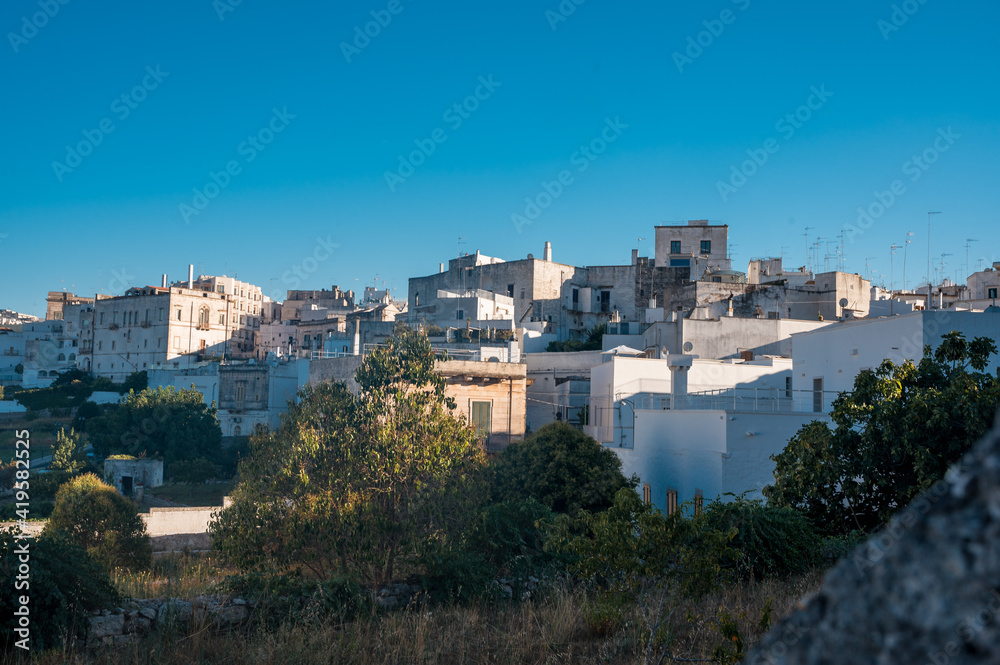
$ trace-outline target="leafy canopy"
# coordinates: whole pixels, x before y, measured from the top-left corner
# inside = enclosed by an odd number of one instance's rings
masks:
[[[899,365],[887,360],[874,370],[864,370],[856,377],[853,393],[844,393],[834,401],[832,415],[834,430],[818,420],[803,427],[790,441],[783,452],[773,457],[776,464],[774,484],[763,489],[767,499],[777,505],[801,508],[821,532],[843,535],[853,530],[871,532],[887,522],[891,515],[942,478],[949,467],[988,431],[1000,402],[1000,380],[983,371],[997,348],[993,340],[978,337],[969,343],[959,331],[944,334],[941,344],[932,352],[928,345],[918,365],[908,361]]]
[[[523,501],[531,497],[555,512],[576,515],[580,510],[599,511],[611,506],[617,492],[623,488],[633,489],[638,483],[638,477],[625,478],[621,471],[621,461],[614,452],[601,446],[597,441],[568,424],[556,422],[544,426],[521,441],[507,446],[495,462],[492,486],[493,499],[497,501]]]
[[[95,475],[89,473],[77,477],[62,485],[56,494],[55,503],[52,514],[42,534],[62,532],[108,570],[117,567],[132,569],[146,569],[151,562],[152,550],[144,522],[139,516],[135,505]]]
[[[75,472],[86,466],[86,459],[80,441],[80,435],[72,427],[68,434],[63,427],[56,433],[56,440],[51,449],[52,458],[50,468],[57,471]]]
[[[244,570],[307,569],[320,576],[343,575],[374,584],[394,579],[398,572],[412,573],[424,554],[458,538],[475,517],[482,495],[484,455],[471,428],[452,414],[453,404],[444,396],[445,380],[434,372],[435,356],[426,337],[400,326],[393,337],[366,357],[356,375],[361,394],[353,395],[343,383],[326,383],[304,388],[276,431],[254,435],[249,457],[243,461],[232,503],[212,525],[213,545]]]
[[[162,457],[166,464],[180,460],[192,460],[204,457],[212,458],[218,455],[221,448],[221,430],[218,423],[216,407],[205,405],[202,393],[193,388],[178,390],[171,386],[129,392],[120,404],[108,410],[104,415],[88,424],[88,432],[96,455],[103,457],[122,453],[137,456]]]

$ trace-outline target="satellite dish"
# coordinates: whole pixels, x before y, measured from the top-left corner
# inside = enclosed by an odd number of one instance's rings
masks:
[[[840,307],[847,307],[849,303],[848,299],[846,298],[841,298],[839,302]]]
[[[683,351],[685,352],[689,352],[693,350],[693,345],[690,341],[683,343]]]

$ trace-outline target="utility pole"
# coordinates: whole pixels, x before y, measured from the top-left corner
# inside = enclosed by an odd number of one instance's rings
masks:
[[[935,214],[941,214],[940,211],[929,211],[928,214],[927,255],[927,274],[928,284],[927,307],[929,311],[932,307],[932,293],[933,289],[930,256],[930,250],[931,244],[930,240],[931,224],[931,216]]]
[[[905,241],[904,246],[904,254],[903,275],[903,279],[902,290],[905,291],[906,289],[906,278],[907,251],[908,245],[912,243],[911,237],[914,235],[913,232],[907,232]]]

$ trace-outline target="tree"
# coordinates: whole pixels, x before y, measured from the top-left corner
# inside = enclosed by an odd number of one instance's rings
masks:
[[[497,501],[518,501],[532,497],[555,512],[575,515],[581,510],[595,511],[604,510],[611,505],[617,492],[623,488],[634,489],[638,482],[638,477],[625,478],[621,471],[621,461],[614,452],[603,447],[595,440],[569,424],[556,422],[544,426],[521,441],[513,443],[505,448],[495,463],[492,486],[493,499]]]
[[[56,494],[55,503],[52,514],[43,531],[43,535],[49,535],[57,531],[62,532],[108,570],[118,567],[134,570],[148,567],[151,562],[152,550],[144,522],[139,516],[135,505],[95,475],[89,473],[77,477],[62,485]]]
[[[126,378],[122,385],[121,390],[122,393],[141,392],[148,387],[148,377],[147,372],[144,370],[130,373]]]
[[[578,351],[601,350],[603,342],[603,336],[606,332],[607,328],[606,324],[601,324],[595,326],[588,331],[586,339],[582,340],[575,340],[553,341],[548,344],[545,352],[573,352]]]
[[[597,513],[583,512],[573,526],[567,517],[560,522],[561,534],[557,538],[557,548],[575,557],[576,561],[571,567],[574,572],[605,588],[611,593],[635,603],[641,614],[647,634],[643,663],[661,662],[665,657],[675,660],[671,651],[671,618],[683,602],[715,588],[719,584],[720,561],[732,556],[727,544],[736,531],[724,532],[714,528],[702,516],[686,517],[683,508],[668,516],[641,501],[633,489],[626,488],[618,491],[610,509]]]
[[[820,531],[832,534],[874,530],[887,522],[890,516],[943,477],[948,468],[988,431],[1000,402],[1000,380],[984,372],[990,356],[998,351],[993,340],[979,337],[968,343],[960,332],[950,332],[933,352],[928,345],[918,365],[908,361],[898,365],[886,359],[877,369],[862,371],[855,379],[853,392],[840,395],[834,402],[831,416],[835,426],[832,430],[822,421],[804,426],[775,457],[775,482],[763,491],[773,504],[801,508]]]
[[[240,465],[240,479],[231,504],[212,525],[213,545],[237,566],[251,571],[304,567],[321,577],[336,573],[374,584],[392,580],[402,568],[411,573],[424,553],[458,537],[474,518],[482,495],[481,480],[484,456],[472,428],[452,415],[453,402],[444,396],[445,379],[434,373],[435,356],[426,337],[400,326],[393,337],[366,357],[356,375],[361,392],[355,397],[343,383],[326,383],[302,389],[299,402],[291,406],[278,431],[259,433],[252,437],[250,455]]]
[[[25,542],[13,528],[0,531],[0,576],[8,581],[0,595],[0,626],[7,651],[12,649],[24,637],[15,630],[21,626],[14,612],[20,608],[20,597],[28,595],[30,624],[25,634],[30,638],[26,645],[37,651],[61,647],[76,638],[87,626],[86,620],[93,611],[113,607],[119,599],[106,571],[91,558],[84,550],[61,533],[48,533],[33,541],[27,541],[30,563],[29,588],[19,588],[13,583],[19,574],[20,558]]]
[[[112,408],[92,423],[88,430],[95,454],[102,457],[114,454],[128,454],[136,456],[161,457],[167,465],[175,461],[217,456],[221,448],[221,430],[218,423],[216,405],[206,406],[202,393],[194,388],[178,390],[170,386],[128,393],[120,404]]]
[[[62,427],[56,434],[56,440],[51,450],[52,459],[50,466],[51,470],[73,472],[85,467],[86,462],[80,442],[80,436],[72,427],[68,435]]]

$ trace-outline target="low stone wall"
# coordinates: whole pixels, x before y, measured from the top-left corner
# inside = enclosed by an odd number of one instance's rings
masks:
[[[140,514],[151,538],[187,534],[202,534],[207,533],[210,522],[221,507],[151,507],[148,513]]]
[[[165,625],[175,624],[181,627],[197,627],[201,626],[228,627],[239,625],[248,619],[253,604],[242,599],[212,596],[200,596],[191,600],[163,599],[136,600],[125,603],[123,607],[98,612],[90,617],[86,643],[87,647],[118,646],[128,644]]]

